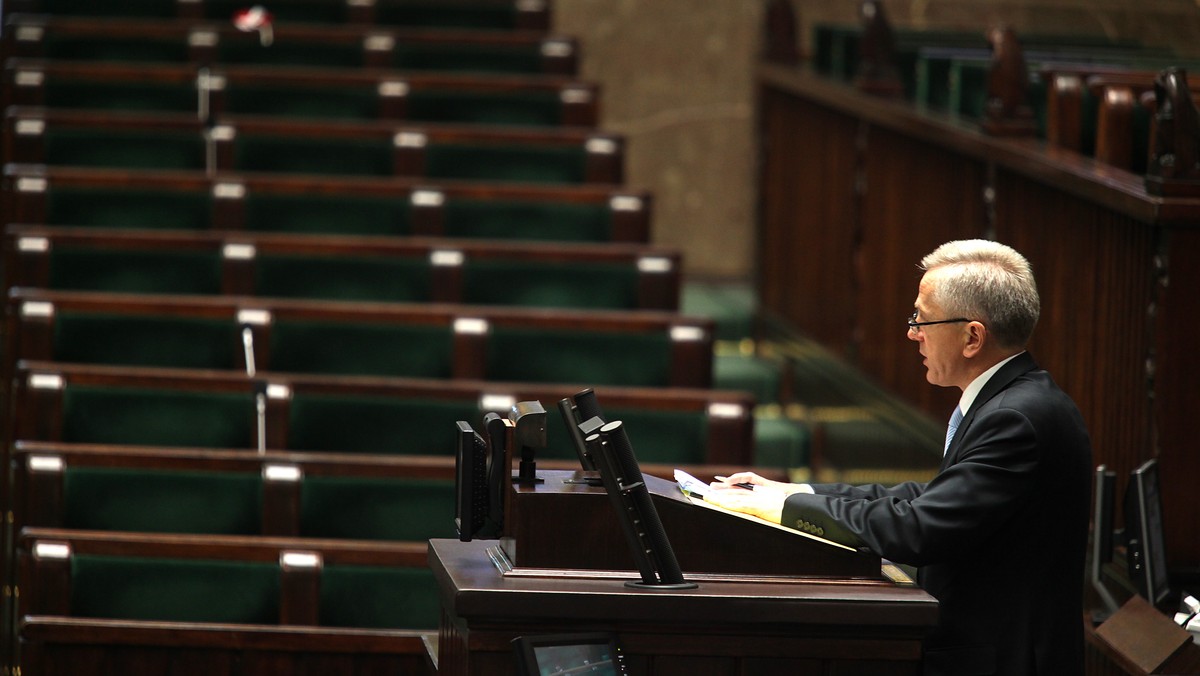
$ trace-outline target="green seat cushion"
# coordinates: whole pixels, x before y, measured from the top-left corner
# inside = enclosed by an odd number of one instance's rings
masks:
[[[708,447],[708,424],[706,414],[688,411],[638,410],[605,407],[605,419],[611,421],[618,420],[622,421],[639,463],[686,464],[700,464],[706,462],[706,451]],[[560,416],[547,415],[547,449],[541,453],[542,457],[561,459],[576,459],[577,455]]]
[[[534,126],[554,126],[562,123],[562,104],[556,92],[523,94],[489,95],[468,92],[438,91],[413,91],[406,100],[405,118],[410,120],[436,122]]]
[[[236,367],[240,340],[237,326],[231,321],[194,318],[84,314],[64,310],[58,312],[54,325],[54,358],[63,362],[192,368],[228,369]]]
[[[561,184],[584,183],[586,159],[583,147],[482,146],[438,144],[431,144],[426,148],[425,176],[432,178]]]
[[[75,555],[71,567],[71,611],[74,616],[139,620],[272,624],[279,624],[280,573],[278,564]]]
[[[63,408],[63,441],[70,442],[225,448],[247,447],[255,437],[256,419],[253,394],[205,392],[185,392],[153,389],[137,390],[72,385],[65,390]]]
[[[256,295],[293,298],[401,302],[424,302],[430,300],[432,282],[428,258],[348,257],[261,255],[256,260]]]
[[[321,574],[321,605],[319,621],[321,626],[340,627],[406,629],[437,629],[440,620],[441,608],[437,584],[431,571],[426,568],[392,568],[343,565],[325,565]]]
[[[633,265],[614,265],[575,263],[546,263],[534,265],[518,261],[496,260],[468,260],[464,273],[464,302],[475,304],[571,308],[634,309],[638,307],[638,273]]]
[[[106,82],[76,81],[48,77],[44,93],[44,102],[47,107],[97,110],[196,112],[199,104],[198,94],[194,82],[175,83],[146,81],[142,82]],[[134,50],[127,53],[130,58],[146,50]],[[132,45],[137,41],[128,41],[122,44]]]
[[[517,239],[551,241],[610,241],[612,231],[612,216],[608,205],[572,204],[561,202],[504,202],[455,199],[447,202],[445,208],[445,234],[450,237],[497,239]]]
[[[160,39],[144,37],[137,39],[126,39],[109,35],[103,36],[71,36],[57,35],[52,29],[43,40],[43,58],[70,60],[89,60],[95,62],[162,62],[185,63],[188,59],[187,46],[184,40],[169,37]]]
[[[779,401],[783,362],[757,357],[752,355],[732,354],[727,355],[719,354],[714,357],[714,387],[718,389],[747,391],[754,395],[756,402],[761,404]]]
[[[344,196],[302,195],[256,195],[250,192],[245,199],[246,229],[268,232],[325,233],[372,235],[410,234],[410,201],[403,196],[387,198]]]
[[[407,541],[425,541],[431,538],[451,538],[457,536],[454,524],[454,481],[427,479],[371,479],[359,477],[309,477],[304,480],[301,493],[301,535],[307,537]]]
[[[261,474],[230,472],[188,472],[142,469],[108,468],[68,468],[64,475],[64,527],[89,530],[254,535],[261,534],[262,505]]]
[[[337,88],[255,85],[230,85],[225,93],[227,110],[231,113],[306,118],[343,119],[374,119],[379,117],[379,97],[374,87],[366,88],[341,87]],[[321,50],[311,50],[316,56]]]
[[[204,295],[220,293],[222,268],[220,257],[216,253],[208,252],[152,250],[109,250],[56,244],[51,251],[49,282],[51,288],[60,289],[145,293],[200,294]]]
[[[809,466],[812,432],[802,423],[782,418],[756,418],[754,431],[755,449],[754,464],[758,466],[780,468],[796,468]]]
[[[452,432],[458,420],[475,420],[480,416],[475,402],[443,401],[413,398],[330,395],[298,392],[294,394],[290,409],[289,448],[294,450],[337,451],[391,454],[453,455],[455,446]]]
[[[602,333],[555,329],[531,329],[504,327],[493,327],[487,346],[487,377],[491,380],[527,382],[566,382],[599,385],[645,386],[658,387],[669,386],[672,356],[672,344],[665,331],[646,334],[636,333]]]
[[[538,48],[510,49],[479,47],[467,45],[437,46],[412,43],[400,43],[395,46],[391,63],[393,68],[407,70],[470,72],[536,73],[542,72],[542,57]]]
[[[161,192],[63,187],[51,185],[47,192],[46,202],[47,224],[115,228],[203,230],[209,228],[212,222],[212,202],[209,192]]]
[[[154,169],[204,170],[206,166],[206,154],[204,142],[199,131],[131,131],[123,129],[113,129],[100,132],[85,130],[48,130],[45,136],[45,164],[58,165]]]
[[[225,40],[218,45],[218,62],[229,64],[247,64],[334,67],[364,67],[364,52],[361,44],[320,44],[308,42],[299,42],[275,41],[265,46],[260,41],[246,40],[229,41]]]
[[[281,320],[273,325],[271,333],[271,369],[276,371],[360,375],[381,375],[436,378],[448,378],[452,376],[453,337],[450,327],[397,324],[359,324]]]
[[[249,171],[321,174],[390,176],[394,174],[393,149],[390,140],[358,139],[316,139],[292,137],[252,136],[242,134],[236,142],[234,163],[237,170]]]

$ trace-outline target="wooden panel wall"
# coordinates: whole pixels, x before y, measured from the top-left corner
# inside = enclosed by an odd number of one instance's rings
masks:
[[[1046,151],[1038,142],[988,137],[973,128],[923,114],[904,104],[874,98],[799,70],[761,65],[763,140],[761,286],[765,309],[775,311],[882,382],[888,389],[941,420],[958,393],[930,387],[902,327],[916,293],[918,259],[945,240],[986,236],[1012,245],[1032,260],[1044,308],[1030,351],[1079,404],[1092,434],[1096,464],[1105,463],[1121,475],[1119,492],[1129,471],[1152,456],[1160,459],[1169,554],[1173,568],[1200,570],[1200,512],[1192,495],[1200,463],[1190,423],[1200,408],[1200,353],[1190,344],[1200,327],[1200,199],[1162,199],[1145,193],[1140,177],[1099,166],[1079,157]],[[827,152],[843,151],[853,129],[857,169],[847,169],[844,156],[794,157],[797,148],[825,147],[836,134],[842,141]],[[788,267],[787,260],[813,266],[802,275]],[[791,151],[791,162],[770,155],[773,148]],[[812,303],[817,311],[783,302],[784,298]],[[855,308],[849,318],[839,313],[847,302]],[[851,324],[830,328],[829,317]],[[792,227],[790,240],[777,232]],[[843,264],[854,259],[853,273]]]

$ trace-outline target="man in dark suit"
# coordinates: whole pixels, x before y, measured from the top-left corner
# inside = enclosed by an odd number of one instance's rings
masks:
[[[894,485],[780,484],[746,471],[714,484],[709,501],[853,546],[865,546],[886,559],[919,567],[918,583],[939,601],[939,624],[925,639],[924,670],[925,675],[1070,675],[1083,673],[1082,592],[1089,510],[1091,451],[1085,425],[1076,406],[1024,350],[1041,308],[1029,263],[1013,249],[993,242],[976,240],[946,243],[926,257],[908,337],[917,343],[931,384],[961,389],[961,422],[953,415],[941,470],[930,482]],[[757,484],[752,492],[733,487],[742,481]]]

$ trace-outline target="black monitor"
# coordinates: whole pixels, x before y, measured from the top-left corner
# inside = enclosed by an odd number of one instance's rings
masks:
[[[1151,459],[1133,471],[1125,496],[1124,510],[1128,573],[1141,595],[1153,605],[1162,607],[1170,595],[1170,586],[1167,567],[1162,503],[1157,459]]]
[[[461,541],[469,541],[483,530],[486,523],[490,506],[490,491],[488,481],[488,444],[466,421],[456,421],[456,484],[455,525]]]
[[[607,632],[577,633],[518,637],[512,641],[518,676],[573,676],[577,675],[614,676],[627,676],[628,672],[623,651],[615,635]]]
[[[1114,540],[1115,473],[1106,469],[1106,465],[1099,465],[1095,472],[1091,568],[1091,583],[1103,606],[1095,611],[1093,619],[1097,623],[1101,622],[1118,609],[1119,605],[1111,593],[1105,580],[1105,566],[1112,561]]]
[[[586,436],[591,432],[585,432],[580,429],[581,424],[593,418],[598,419],[603,425],[604,417],[593,390],[589,388],[559,401],[559,406],[563,421],[584,471],[597,471],[596,463],[585,442]]]

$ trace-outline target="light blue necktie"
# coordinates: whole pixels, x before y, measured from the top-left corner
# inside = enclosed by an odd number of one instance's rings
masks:
[[[963,419],[963,415],[958,406],[956,406],[949,421],[945,441],[944,450],[944,454],[948,451],[957,429]]]

